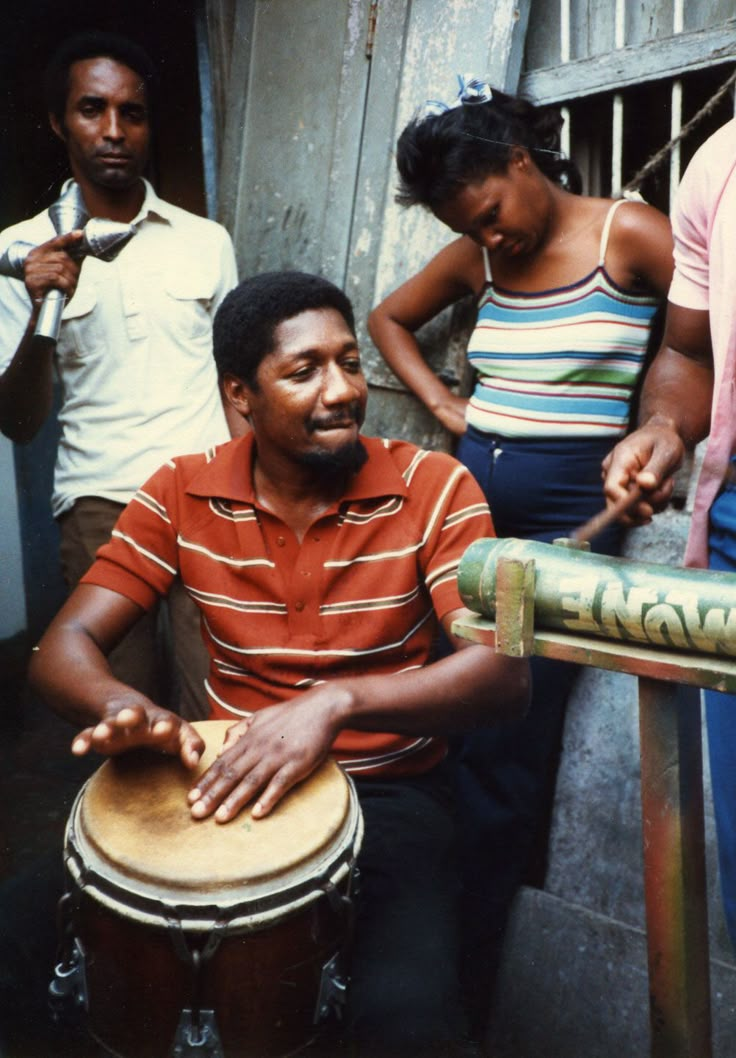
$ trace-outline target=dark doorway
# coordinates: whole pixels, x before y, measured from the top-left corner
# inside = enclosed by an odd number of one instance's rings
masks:
[[[50,419],[32,444],[14,447],[29,633],[15,641],[0,642],[0,794],[13,803],[0,825],[0,1053],[12,1055],[87,1058],[88,1051],[48,1022],[46,999],[56,940],[54,908],[61,871],[62,831],[78,786],[100,759],[77,759],[68,752],[73,730],[27,693],[24,678],[29,649],[63,600],[64,590],[58,563],[58,541],[49,506],[56,444],[56,425]],[[4,6],[0,42],[0,228],[34,215],[54,201],[67,174],[65,154],[48,127],[42,95],[42,72],[55,45],[72,32],[88,29],[114,30],[135,40],[149,52],[161,71],[161,89],[150,177],[161,196],[195,213],[205,214],[195,0],[64,0],[25,0]]]
[[[94,4],[87,0],[68,0],[63,4],[49,0],[26,0],[8,7],[3,14],[3,32],[0,41],[0,171],[3,179],[0,200],[0,229],[33,215],[54,201],[67,174],[65,150],[49,130],[43,98],[42,77],[47,61],[58,43],[74,31],[101,29],[121,33],[145,47],[159,68],[161,87],[149,176],[159,195],[193,213],[206,214],[197,41],[198,0],[109,0]],[[29,638],[33,643],[63,600],[64,588],[57,560],[58,540],[49,507],[57,436],[56,423],[50,419],[32,443],[15,449]]]
[[[0,203],[0,223],[2,227],[36,213],[56,198],[61,180],[67,175],[64,150],[48,129],[42,93],[42,73],[55,46],[71,32],[96,29],[109,30],[128,36],[146,49],[160,69],[161,87],[156,134],[152,158],[152,176],[158,192],[165,198],[198,214],[205,211],[196,33],[197,0],[111,0],[93,5],[89,0],[67,0],[63,5],[49,0],[27,0],[4,11],[0,55],[2,59],[2,100],[0,124],[3,193]]]

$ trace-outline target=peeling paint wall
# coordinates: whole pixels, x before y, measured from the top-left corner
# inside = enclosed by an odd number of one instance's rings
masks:
[[[446,447],[449,441],[433,418],[409,396],[369,343],[364,324],[372,305],[416,271],[451,238],[449,231],[421,209],[404,210],[393,202],[396,177],[392,150],[399,132],[426,98],[455,98],[457,72],[484,74],[496,84],[513,88],[518,80],[529,1],[480,4],[471,0],[381,0],[372,6],[369,0],[238,1],[235,14],[228,0],[209,0],[208,16],[218,79],[214,95],[220,102],[220,218],[233,233],[241,274],[280,268],[314,270],[344,286],[354,301],[368,378],[376,397],[369,404],[368,429]],[[420,335],[432,366],[461,381],[464,373],[464,343],[454,337],[458,316],[448,312]],[[374,36],[370,35],[371,15],[376,15]]]

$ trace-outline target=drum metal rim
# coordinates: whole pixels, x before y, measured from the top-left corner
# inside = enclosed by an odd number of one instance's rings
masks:
[[[349,804],[346,818],[332,845],[297,878],[286,876],[279,885],[279,879],[233,887],[224,887],[216,894],[202,891],[200,900],[193,891],[174,892],[141,880],[129,877],[100,855],[76,825],[85,787],[77,795],[66,827],[64,857],[68,873],[80,890],[119,915],[147,925],[166,927],[173,916],[187,930],[208,931],[227,914],[227,932],[246,932],[262,929],[318,900],[329,885],[338,886],[352,871],[363,839],[363,818],[354,784],[349,775],[344,774],[348,784]]]

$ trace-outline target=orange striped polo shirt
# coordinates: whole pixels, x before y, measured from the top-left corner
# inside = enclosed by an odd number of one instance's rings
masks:
[[[340,501],[316,519],[302,540],[256,500],[252,479],[253,437],[252,433],[208,452],[170,460],[137,492],[83,581],[117,591],[147,609],[167,591],[177,573],[201,611],[203,637],[211,658],[206,688],[213,718],[240,718],[264,706],[289,699],[314,684],[335,678],[398,673],[427,664],[440,618],[462,605],[456,585],[457,566],[464,551],[476,538],[493,535],[489,511],[475,480],[461,464],[443,453],[430,452],[403,441],[363,438],[369,457]],[[343,730],[333,749],[348,771],[364,774],[414,774],[428,769],[445,754],[444,740],[386,733]]]

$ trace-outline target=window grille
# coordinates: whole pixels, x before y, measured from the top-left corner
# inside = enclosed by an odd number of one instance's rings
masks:
[[[602,5],[590,0],[533,0],[520,91],[537,102],[561,104],[565,120],[562,148],[576,161],[582,173],[586,193],[616,196],[634,180],[644,199],[668,213],[680,178],[694,151],[712,132],[734,115],[733,82],[724,93],[720,91],[736,70],[736,19],[731,14],[734,7],[712,0],[651,0],[646,4],[633,4],[628,0]],[[654,160],[655,168],[639,179],[642,170],[660,151],[663,157]],[[697,116],[695,128],[686,127]]]

